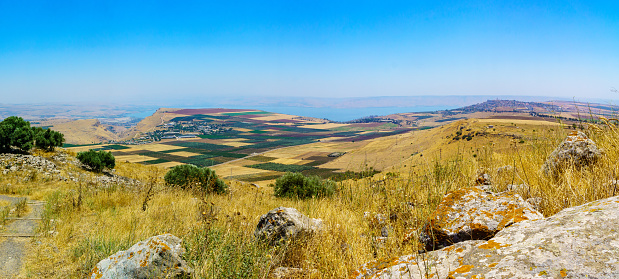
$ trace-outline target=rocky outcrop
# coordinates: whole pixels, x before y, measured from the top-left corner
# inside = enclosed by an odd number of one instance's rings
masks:
[[[132,188],[142,186],[143,184],[141,181],[118,175],[111,173],[104,173],[106,174],[93,177],[92,182],[101,186],[105,188],[111,187],[113,185],[121,185],[128,188]]]
[[[587,166],[596,162],[601,155],[601,151],[598,149],[596,144],[583,133],[579,131],[572,131],[568,136],[550,155],[542,166],[542,171],[547,175],[553,176],[559,174],[565,166],[572,163],[577,167]]]
[[[173,235],[167,234],[152,237],[146,240],[137,243],[125,251],[120,251],[109,257],[99,262],[92,270],[89,278],[93,279],[106,278],[124,279],[135,278],[185,278],[190,276],[192,271],[181,257],[183,250],[180,239]]]
[[[485,191],[477,187],[468,187],[449,192],[443,199],[422,230],[419,236],[419,240],[427,251],[438,249],[460,242],[468,240],[486,240],[492,237],[499,231],[513,224],[526,220],[535,220],[542,219],[543,215],[537,211],[517,194],[509,192],[495,193]]]
[[[310,218],[302,214],[294,208],[278,207],[261,216],[258,224],[254,233],[254,236],[259,239],[268,241],[272,246],[292,239],[297,237],[311,235],[322,229],[322,220]]]
[[[37,171],[42,173],[55,174],[60,172],[57,168],[56,164],[45,158],[39,156],[16,154],[0,154],[0,167],[2,170],[2,174],[6,174],[10,172],[17,172],[27,170],[32,170]]]
[[[613,197],[564,210],[551,217],[534,221],[519,222],[501,231],[488,241],[477,240],[461,242],[437,251],[369,262],[353,273],[351,278],[564,278],[619,278],[619,197]]]

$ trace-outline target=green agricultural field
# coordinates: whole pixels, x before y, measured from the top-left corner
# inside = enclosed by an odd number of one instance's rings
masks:
[[[315,167],[302,165],[291,165],[275,163],[267,162],[268,163],[250,165],[245,167],[247,167],[259,169],[276,171],[281,172],[300,172],[308,170],[315,169]]]
[[[240,163],[243,167],[271,171],[266,174],[262,171],[258,171],[254,174],[248,174],[238,178],[244,181],[260,181],[273,179],[286,172],[300,172],[328,177],[336,174],[333,169],[324,169],[316,167],[329,162],[337,158],[320,155],[320,150],[311,150],[312,154],[300,159],[285,155],[271,156],[259,155],[263,153],[288,147],[317,143],[326,138],[330,141],[352,142],[400,133],[409,130],[398,128],[393,124],[368,125],[364,127],[351,126],[352,128],[343,127],[338,123],[333,123],[320,119],[310,119],[255,110],[211,109],[186,109],[178,113],[178,117],[167,118],[175,125],[160,125],[156,134],[161,135],[166,132],[170,132],[183,134],[189,131],[200,134],[194,139],[166,140],[140,145],[107,144],[91,146],[100,150],[109,150],[116,156],[122,156],[122,160],[150,165],[163,164],[168,167],[172,163],[192,164],[198,166],[216,166],[227,162],[247,159]],[[378,129],[392,131],[376,133]],[[214,127],[211,131],[203,130],[207,127]],[[280,160],[277,164],[271,161]],[[67,144],[66,147],[75,147]]]

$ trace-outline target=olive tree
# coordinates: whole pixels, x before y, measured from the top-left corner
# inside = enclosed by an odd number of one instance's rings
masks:
[[[34,133],[30,126],[29,122],[20,117],[14,116],[10,116],[2,121],[0,124],[0,152],[9,152],[15,149],[24,152],[28,152],[33,147]]]

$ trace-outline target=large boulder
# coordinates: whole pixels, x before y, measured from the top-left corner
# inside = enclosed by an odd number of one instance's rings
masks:
[[[301,236],[308,236],[314,234],[322,228],[322,220],[310,218],[302,214],[294,208],[278,207],[261,216],[258,224],[254,233],[254,236],[259,239],[268,241],[272,246]]]
[[[546,175],[553,176],[561,173],[564,167],[571,163],[578,167],[586,166],[595,163],[601,155],[601,151],[598,149],[596,144],[583,133],[579,131],[572,131],[568,136],[550,155],[542,166],[542,170]]]
[[[148,278],[182,278],[189,277],[192,271],[181,257],[183,251],[180,238],[170,234],[163,235],[158,235],[137,243],[125,251],[120,251],[101,261],[93,268],[89,277],[92,279],[103,279],[107,278],[111,279]]]
[[[555,215],[541,220],[521,222],[504,229],[487,241],[478,240],[462,242],[433,252],[405,256],[397,258],[383,259],[367,263],[352,274],[351,278],[429,278],[433,276],[437,278],[613,278],[619,278],[619,196],[614,197],[563,210]]]
[[[468,187],[449,192],[443,199],[422,230],[419,236],[419,240],[427,252],[438,249],[460,242],[468,240],[487,240],[506,227],[525,220],[535,220],[542,219],[543,215],[537,211],[517,194],[509,192],[496,193],[485,191],[478,187]]]

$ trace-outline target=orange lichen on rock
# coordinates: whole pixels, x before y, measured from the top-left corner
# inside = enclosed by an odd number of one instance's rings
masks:
[[[489,240],[485,243],[478,246],[478,248],[483,249],[498,249],[504,247],[511,246],[508,244],[502,244],[495,241],[491,239],[492,240]]]
[[[497,193],[486,192],[478,187],[469,187],[452,191],[446,195],[421,231],[419,239],[425,246],[426,252],[451,245],[455,243],[467,240],[485,240],[489,239],[502,229],[513,224],[527,220],[543,219],[543,215],[534,209],[517,194],[509,192]],[[406,241],[413,237],[407,236]]]

